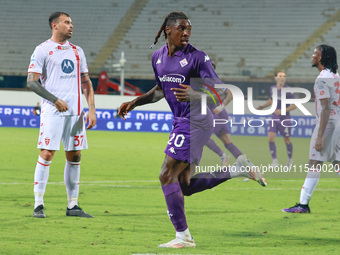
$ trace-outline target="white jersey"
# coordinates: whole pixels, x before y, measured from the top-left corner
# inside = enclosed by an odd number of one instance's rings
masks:
[[[330,115],[329,120],[340,120],[340,75],[332,73],[329,69],[326,69],[321,71],[315,82],[314,89],[315,100],[316,106],[316,114],[317,122],[321,121],[320,120],[321,112],[322,108],[320,100],[328,98],[330,106]]]
[[[41,114],[46,115],[80,115],[83,110],[81,84],[81,73],[87,73],[88,71],[86,60],[83,50],[79,47],[72,44],[67,41],[63,44],[55,42],[49,39],[35,48],[35,51],[33,52],[28,70],[29,73],[37,73],[41,74],[40,79],[42,86],[53,95],[61,99],[67,103],[69,110],[65,112],[59,112],[52,102],[42,98],[41,109]]]

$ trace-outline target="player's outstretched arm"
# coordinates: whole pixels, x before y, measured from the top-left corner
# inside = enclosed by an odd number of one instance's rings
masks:
[[[40,74],[36,73],[28,73],[27,82],[27,87],[32,90],[37,94],[42,97],[48,100],[54,104],[58,111],[63,112],[67,111],[68,110],[68,106],[67,105],[63,100],[59,99],[45,89],[38,81],[40,77]]]
[[[272,100],[273,99],[269,98],[264,105],[261,105],[256,108],[257,110],[261,110],[271,105],[272,105]]]
[[[89,107],[89,111],[87,115],[86,116],[85,124],[89,123],[86,129],[90,129],[95,126],[97,121],[96,114],[94,95],[94,92],[92,83],[89,77],[88,73],[84,73],[82,74],[81,75],[81,84],[83,92],[87,101]]]
[[[156,86],[146,93],[129,102],[125,102],[121,105],[119,109],[118,114],[119,115],[125,120],[125,116],[126,116],[128,112],[132,111],[136,106],[145,105],[143,104],[153,103],[158,101],[164,97],[164,93],[162,89],[157,85]]]

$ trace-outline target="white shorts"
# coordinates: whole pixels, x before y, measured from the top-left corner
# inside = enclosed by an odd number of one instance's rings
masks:
[[[60,149],[60,142],[62,141],[65,151],[74,151],[86,149],[88,148],[87,141],[86,133],[85,129],[84,112],[79,116],[50,116],[40,115],[40,130],[37,149],[57,150],[56,151]]]
[[[309,158],[311,160],[315,160],[325,162],[325,161],[332,162],[335,160],[340,162],[340,122],[338,121],[331,121],[333,120],[329,121],[326,127],[324,135],[324,147],[322,151],[318,151],[314,148],[318,133],[319,129],[319,124],[318,122],[313,132],[310,143]]]

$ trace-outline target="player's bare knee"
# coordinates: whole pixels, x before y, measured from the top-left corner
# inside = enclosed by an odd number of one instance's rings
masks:
[[[47,161],[51,161],[53,158],[55,151],[48,150],[44,149],[43,148],[40,152],[40,157]]]
[[[81,160],[81,154],[77,155],[74,155],[72,158],[72,162],[80,162]]]
[[[162,169],[161,173],[159,175],[159,179],[161,183],[162,186],[169,184],[174,182],[174,177],[169,170],[166,170]]]
[[[70,162],[80,162],[81,160],[81,151],[69,151],[67,152],[66,153],[66,159]]]

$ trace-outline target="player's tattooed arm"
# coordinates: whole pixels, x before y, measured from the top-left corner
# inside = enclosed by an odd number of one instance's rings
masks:
[[[89,111],[86,116],[85,124],[89,123],[86,129],[90,129],[96,125],[97,120],[95,110],[94,90],[93,89],[92,83],[89,77],[88,73],[85,73],[81,74],[81,84],[83,92],[87,101],[89,107]]]
[[[40,77],[40,74],[36,73],[28,73],[27,82],[27,87],[32,90],[37,94],[42,97],[48,100],[53,103],[54,103],[59,99],[53,95],[44,88],[38,81]]]
[[[89,109],[91,109],[95,110],[94,92],[92,83],[88,74],[89,73],[85,73],[81,74],[81,84],[83,92],[88,103]]]
[[[160,99],[164,98],[164,93],[162,89],[157,85],[156,86],[151,89],[151,90],[144,94],[129,102],[126,102],[121,105],[118,112],[118,115],[121,115],[124,120],[127,113],[131,111],[137,106],[138,106],[159,101]]]
[[[40,77],[40,74],[36,73],[28,73],[27,80],[27,87],[33,91],[40,96],[44,98],[53,103],[58,110],[58,111],[63,112],[67,111],[68,109],[67,105],[63,100],[59,99],[55,96],[46,90],[38,81]]]

